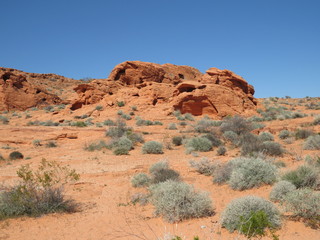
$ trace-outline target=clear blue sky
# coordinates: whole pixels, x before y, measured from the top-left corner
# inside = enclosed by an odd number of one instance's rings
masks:
[[[1,0],[0,66],[14,68],[29,72],[44,73],[54,73],[77,79],[85,77],[106,78],[115,65],[127,60],[136,60],[159,63],[169,63],[193,66],[204,72],[211,67],[231,70],[245,78],[256,90],[255,97],[284,96],[298,97],[313,96],[320,96],[320,0],[298,0],[209,0],[205,1],[179,0],[57,0],[53,1],[39,0]]]

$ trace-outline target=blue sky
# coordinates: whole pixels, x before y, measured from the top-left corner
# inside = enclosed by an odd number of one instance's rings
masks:
[[[159,63],[169,63],[193,66],[204,72],[211,67],[231,70],[245,78],[256,90],[255,97],[286,96],[297,97],[320,96],[320,79],[319,75],[320,65],[320,1],[272,0],[227,0],[223,1],[159,0],[63,0],[50,1],[38,0],[10,0],[1,2],[0,66],[14,68],[29,72],[44,73],[54,73],[77,79],[86,77],[99,78],[106,78],[115,65],[127,60],[136,60]]]

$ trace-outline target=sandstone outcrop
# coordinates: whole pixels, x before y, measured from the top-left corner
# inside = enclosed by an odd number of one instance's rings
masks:
[[[256,108],[256,102],[253,96],[254,92],[254,88],[246,82],[243,78],[228,70],[222,70],[215,68],[211,68],[204,74],[192,67],[186,66],[179,66],[171,64],[159,64],[136,61],[127,61],[116,66],[111,72],[108,79],[97,80],[85,85],[78,86],[75,90],[79,96],[72,106],[74,110],[81,107],[83,105],[96,103],[102,100],[110,105],[119,99],[124,100],[133,104],[144,106],[166,105],[171,106],[171,110],[180,110],[183,114],[188,112],[197,115],[206,114],[221,117],[229,115],[248,113]]]
[[[45,90],[33,85],[27,81],[26,77],[22,74],[16,74],[13,69],[12,71],[1,67],[0,72],[0,110],[25,110],[32,107],[39,107],[53,104],[57,104],[61,103],[61,99],[53,94],[49,93]]]

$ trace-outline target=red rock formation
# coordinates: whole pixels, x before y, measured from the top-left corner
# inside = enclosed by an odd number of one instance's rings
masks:
[[[121,99],[132,104],[137,103],[141,105],[152,106],[163,104],[171,105],[173,110],[179,110],[183,113],[189,112],[195,115],[199,115],[206,114],[221,117],[228,115],[247,113],[256,108],[256,102],[253,96],[255,90],[241,77],[228,70],[220,70],[216,68],[210,68],[205,74],[201,74],[197,69],[191,67],[168,64],[161,65],[153,63],[148,63],[137,61],[127,61],[116,66],[110,74],[108,79],[104,80],[95,81],[85,86],[81,85],[75,89],[79,95],[79,99],[72,105],[74,110],[85,104],[96,103],[104,98],[104,101],[109,103]]]
[[[45,106],[51,104],[57,104],[61,102],[60,98],[41,89],[36,87],[29,83],[24,75],[20,74],[16,74],[11,71],[6,71],[2,68],[0,71],[0,110],[25,110],[29,108],[34,107]]]

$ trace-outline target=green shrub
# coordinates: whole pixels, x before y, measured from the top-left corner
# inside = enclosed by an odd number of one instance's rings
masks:
[[[315,135],[313,136],[309,136],[306,140],[303,147],[306,150],[320,150],[320,135]]]
[[[87,127],[87,124],[85,122],[81,121],[76,121],[78,122],[71,122],[70,126],[71,124],[71,126],[80,127]]]
[[[146,187],[150,185],[151,181],[151,178],[146,174],[144,173],[140,173],[135,175],[131,178],[131,183],[133,187],[137,188],[138,187]]]
[[[269,141],[274,141],[274,138],[272,134],[268,132],[262,132],[259,134],[259,138],[262,142]]]
[[[36,139],[34,140],[33,140],[32,144],[34,145],[32,146],[38,147],[42,145],[40,140]]]
[[[280,134],[278,135],[280,139],[286,139],[290,137],[291,135],[290,131],[286,130],[282,130],[278,133]]]
[[[233,189],[238,190],[243,190],[258,187],[264,184],[271,184],[276,181],[277,173],[277,168],[272,164],[260,158],[239,158],[232,161],[233,169],[230,177],[229,184]]]
[[[129,154],[129,150],[128,149],[123,147],[118,147],[118,146],[113,149],[113,154],[116,155],[127,155]]]
[[[142,147],[142,153],[145,154],[163,154],[163,146],[160,142],[154,141],[149,141],[145,143],[144,144]]]
[[[189,161],[190,166],[195,169],[198,173],[208,176],[211,176],[216,168],[216,164],[215,164],[211,162],[206,158],[203,158],[199,160],[201,161],[192,161],[194,160]]]
[[[250,133],[246,133],[240,136],[241,154],[246,156],[247,155],[253,155],[257,153],[261,152],[262,148],[261,150],[262,143],[258,136],[254,134]]]
[[[231,117],[223,121],[222,125],[220,127],[221,131],[224,132],[228,131],[232,131],[239,135],[249,132],[252,130],[253,130],[252,123],[249,121],[239,116],[233,116],[235,117]]]
[[[116,126],[111,126],[106,132],[106,136],[108,136],[112,138],[119,138],[125,135],[126,132],[130,130],[130,129],[123,120],[118,119],[116,123]]]
[[[97,105],[95,108],[95,110],[100,111],[104,110],[103,109],[103,106],[101,105]]]
[[[23,159],[24,157],[22,153],[18,151],[14,151],[9,154],[9,158],[10,160]]]
[[[217,165],[213,174],[213,182],[219,184],[223,184],[229,181],[232,173],[233,168],[232,161],[227,162],[229,163],[223,163],[217,164]]]
[[[105,141],[101,140],[100,141],[91,143],[88,145],[86,144],[84,148],[84,150],[92,152],[96,150],[100,150],[104,148],[107,148],[107,143],[106,145]]]
[[[57,146],[56,142],[52,141],[47,142],[45,145],[47,148],[53,148],[57,147]]]
[[[69,181],[75,181],[79,179],[79,175],[73,170],[66,167],[62,167],[55,162],[49,162],[43,159],[40,165],[36,171],[30,169],[29,165],[23,165],[17,172],[20,182],[19,184],[5,191],[1,192],[0,197],[0,219],[2,219],[24,215],[33,216],[38,216],[49,213],[58,212],[72,212],[76,210],[77,205],[71,200],[65,200],[62,191],[62,186]]]
[[[118,148],[127,149],[128,151],[132,149],[133,148],[133,144],[132,141],[125,136],[122,136],[116,143],[116,147]]]
[[[295,138],[298,139],[305,139],[314,134],[314,132],[310,130],[306,129],[297,129],[294,134],[295,134]]]
[[[186,120],[193,121],[194,121],[194,118],[192,114],[190,113],[185,113],[184,115]]]
[[[0,122],[3,124],[7,125],[9,123],[9,119],[5,116],[0,115]]]
[[[231,131],[226,131],[223,133],[223,137],[228,141],[231,142],[234,146],[238,146],[240,144],[240,140],[238,135],[235,132]]]
[[[222,122],[220,121],[215,121],[208,118],[204,118],[200,120],[199,120],[194,127],[195,131],[199,133],[208,133],[213,131],[214,127],[220,126]]]
[[[176,146],[178,146],[182,145],[183,137],[181,136],[174,136],[172,139],[172,143]]]
[[[169,169],[169,165],[167,161],[160,161],[158,162],[153,164],[149,169],[150,174],[152,174],[163,169]]]
[[[278,182],[277,182],[273,187],[270,193],[270,198],[271,200],[276,202],[278,201],[283,202],[287,194],[297,189],[296,188],[292,183],[288,181],[283,180]]]
[[[266,141],[262,143],[261,147],[261,151],[268,155],[273,156],[280,156],[282,155],[284,151],[280,144],[276,142],[270,141]]]
[[[149,170],[149,171],[151,175],[151,181],[154,185],[155,184],[169,180],[175,181],[179,181],[180,179],[180,174],[174,170],[169,168],[169,166],[168,162],[164,161],[159,161],[151,166]]]
[[[314,169],[308,166],[300,166],[295,170],[293,170],[286,173],[282,176],[282,180],[285,180],[290,182],[295,185],[296,188],[306,188],[304,187],[315,188],[319,183],[319,173]]]
[[[207,152],[211,150],[212,149],[212,145],[211,141],[206,138],[200,137],[194,137],[192,138],[187,140],[186,144],[186,148],[192,149],[194,151]]]
[[[171,130],[177,130],[177,127],[175,123],[171,123],[168,125],[168,129]]]
[[[318,222],[319,225],[320,223],[320,192],[315,192],[309,189],[305,188],[306,189],[298,189],[287,194],[285,198],[285,202],[284,202],[287,209],[287,210],[291,212],[296,216],[302,217],[306,219],[313,219]]]
[[[200,192],[196,192],[192,186],[185,183],[169,180],[168,181],[153,185],[149,188],[151,193],[151,201],[154,205],[156,209],[155,213],[164,217],[167,221],[172,222],[177,222],[186,219],[203,217],[207,216],[212,215],[213,211],[212,202],[207,193]]]
[[[133,111],[137,111],[137,106],[131,106],[131,110]]]
[[[254,196],[247,196],[238,198],[231,201],[223,212],[221,218],[222,226],[227,228],[231,232],[237,230],[244,234],[246,234],[245,230],[248,230],[248,225],[246,224],[251,222],[253,227],[258,229],[252,229],[249,231],[250,235],[249,236],[255,232],[263,233],[266,227],[272,229],[277,228],[281,226],[281,220],[280,213],[276,207],[270,202],[260,197]]]
[[[208,139],[212,144],[213,147],[217,147],[221,145],[222,143],[222,142],[215,134],[211,133],[207,133],[201,136],[202,137]]]
[[[118,107],[122,107],[125,106],[125,102],[123,101],[117,101],[116,103]]]
[[[103,123],[103,125],[108,126],[116,126],[116,123],[113,121],[109,119],[105,120]]]
[[[313,125],[320,125],[320,115],[318,115],[314,118]]]
[[[222,156],[226,154],[227,150],[224,146],[219,146],[217,150],[217,155]]]

